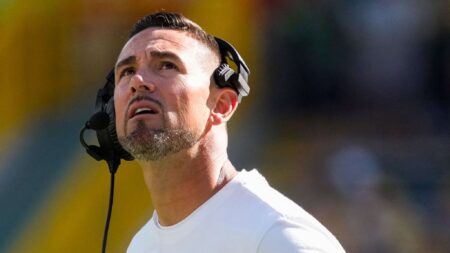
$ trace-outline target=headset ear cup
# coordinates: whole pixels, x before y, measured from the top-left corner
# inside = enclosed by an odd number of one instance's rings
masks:
[[[227,64],[226,63],[222,63],[214,72],[214,78],[216,83],[219,87],[220,88],[229,87],[235,89],[234,84],[231,82],[232,78],[235,74],[234,70]]]
[[[107,114],[108,114],[110,119],[108,127],[106,128],[110,142],[111,147],[115,155],[119,156],[120,159],[123,159],[129,161],[134,160],[134,157],[129,153],[125,150],[124,150],[119,141],[117,136],[116,129],[115,114],[114,105],[114,101],[113,96],[108,102],[105,107],[105,110]]]

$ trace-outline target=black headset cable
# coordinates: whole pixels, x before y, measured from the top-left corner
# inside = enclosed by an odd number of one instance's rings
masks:
[[[102,253],[106,253],[107,240],[108,236],[109,227],[112,213],[113,201],[114,196],[114,192],[115,174],[120,163],[120,160],[114,159],[112,160],[107,161],[110,173],[110,186],[109,201],[108,208],[103,237],[102,248]]]

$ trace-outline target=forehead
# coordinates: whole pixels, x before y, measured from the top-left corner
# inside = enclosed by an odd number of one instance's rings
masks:
[[[181,57],[201,53],[208,53],[210,50],[204,45],[202,43],[191,37],[184,31],[156,28],[147,28],[134,36],[126,43],[122,49],[117,61],[119,61],[133,55],[137,55],[144,52],[157,51],[171,51],[178,54]]]

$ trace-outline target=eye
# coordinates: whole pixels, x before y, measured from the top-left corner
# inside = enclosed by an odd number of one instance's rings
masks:
[[[130,67],[124,69],[120,72],[120,76],[118,77],[121,77],[130,76],[135,74],[135,72],[134,68]]]
[[[170,69],[178,70],[178,68],[174,63],[166,61],[164,61],[160,63],[160,69],[163,70],[172,70]]]

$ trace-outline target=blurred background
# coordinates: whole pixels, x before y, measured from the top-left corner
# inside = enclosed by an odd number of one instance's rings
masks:
[[[0,252],[14,253],[45,252],[100,252],[108,199],[109,177],[106,165],[87,156],[78,141],[79,131],[93,111],[97,89],[104,85],[104,77],[113,65],[131,26],[139,17],[161,9],[181,12],[198,23],[210,33],[227,40],[236,46],[252,70],[250,96],[244,99],[230,125],[230,156],[238,168],[258,168],[277,189],[297,202],[329,228],[349,252],[429,252],[442,253],[450,251],[450,1],[446,0],[155,0],[72,0],[0,0]],[[152,206],[139,169],[134,162],[124,162],[116,175],[116,192],[107,252],[124,252],[133,235],[151,216]]]

